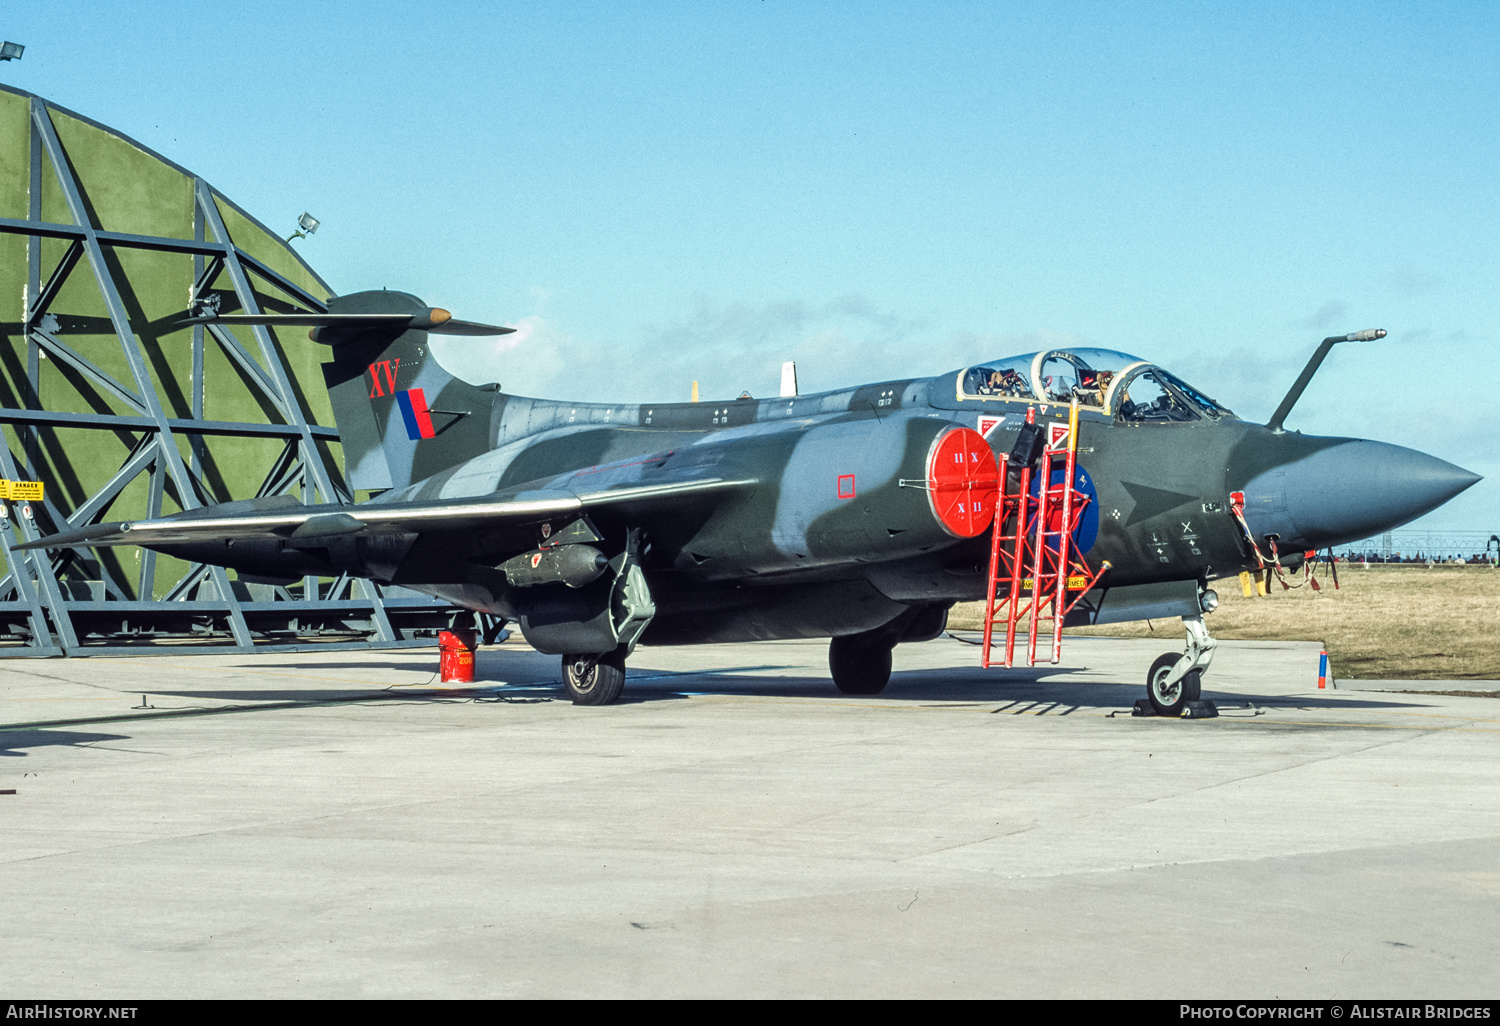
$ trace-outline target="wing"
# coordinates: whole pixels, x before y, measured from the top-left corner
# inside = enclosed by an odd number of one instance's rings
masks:
[[[423,503],[369,503],[351,506],[334,505],[306,506],[289,496],[231,502],[158,519],[108,523],[60,533],[14,548],[19,549],[47,549],[136,545],[150,547],[234,539],[283,539],[296,542],[375,533],[463,531],[541,523],[564,514],[613,509],[638,515],[670,506],[689,497],[753,488],[757,480],[708,477],[640,485],[627,485],[594,491],[520,490],[485,498]]]

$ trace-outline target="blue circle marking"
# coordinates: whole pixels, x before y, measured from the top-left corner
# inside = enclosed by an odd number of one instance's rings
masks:
[[[1080,554],[1085,554],[1091,550],[1097,540],[1099,524],[1099,512],[1096,488],[1091,477],[1080,464],[1075,464],[1074,489],[1075,511],[1081,496],[1087,496],[1087,501],[1072,535],[1072,547]],[[1040,486],[1040,474],[1033,477],[1030,488],[1031,500],[1028,518],[1034,530],[1034,518]],[[1063,483],[1066,471],[1064,466],[1052,467],[1049,488],[1059,488]],[[1049,547],[1056,549],[1056,540],[1048,540]]]

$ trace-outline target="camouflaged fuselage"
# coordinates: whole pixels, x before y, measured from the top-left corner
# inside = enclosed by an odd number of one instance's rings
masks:
[[[495,394],[489,416],[490,450],[377,499],[381,503],[457,501],[498,494],[554,494],[642,485],[703,476],[756,482],[735,493],[672,502],[663,512],[636,515],[646,533],[643,565],[659,601],[658,619],[645,641],[828,635],[890,619],[908,608],[984,598],[990,534],[958,539],[939,522],[927,495],[928,459],[935,439],[953,426],[975,427],[981,415],[996,416],[995,406],[955,397],[952,374],[930,379],[900,380],[793,398],[643,405],[568,403]],[[1250,566],[1251,555],[1229,510],[1228,495],[1263,469],[1347,441],[1274,434],[1238,420],[1125,424],[1086,409],[1080,415],[1079,463],[1093,478],[1098,529],[1087,559],[1112,564],[1103,585],[1114,589],[1157,582],[1197,583]],[[513,553],[517,539],[506,531],[487,538],[482,532],[462,539],[428,539],[390,579],[433,591],[435,564],[420,551],[442,544],[443,560],[488,567]],[[1011,403],[986,438],[1003,459],[1031,405],[1040,423],[1066,423],[1067,406]],[[506,613],[514,611],[492,575],[482,584],[470,569],[463,583],[435,589],[458,601]],[[605,513],[593,515],[604,535],[618,537],[631,523]],[[790,611],[763,624],[742,622],[757,605]],[[709,623],[730,620],[738,625],[720,630]]]

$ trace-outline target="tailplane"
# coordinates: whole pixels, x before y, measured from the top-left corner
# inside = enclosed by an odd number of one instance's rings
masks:
[[[433,357],[428,332],[459,334],[502,334],[514,330],[454,321],[446,311],[430,308],[415,295],[377,290],[329,299],[329,314],[349,318],[348,322],[319,325],[312,334],[315,341],[331,346],[333,359],[322,366],[344,452],[346,475],[350,488],[374,490],[401,488],[483,453],[490,445],[490,416],[496,390],[472,385],[451,376]],[[405,326],[355,321],[357,317],[408,314],[411,319]]]
[[[501,335],[516,329],[454,319],[448,311],[428,306],[416,296],[400,292],[370,291],[329,299],[327,314],[219,314],[214,309],[189,319],[189,323],[256,324],[285,327],[311,326],[310,338],[331,348],[333,359],[322,367],[342,445],[347,481],[351,489],[376,491],[403,487],[484,453],[490,445],[490,419],[497,388],[474,386],[453,377],[433,358],[428,333],[464,335]]]

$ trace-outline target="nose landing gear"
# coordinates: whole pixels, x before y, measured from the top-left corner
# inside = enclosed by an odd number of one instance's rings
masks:
[[[1214,704],[1201,700],[1201,677],[1211,663],[1218,642],[1209,635],[1202,616],[1182,618],[1186,634],[1186,650],[1183,654],[1165,653],[1154,662],[1147,676],[1147,702],[1137,702],[1137,715],[1148,715],[1145,706],[1149,702],[1150,712],[1164,717],[1208,717],[1218,715]]]

